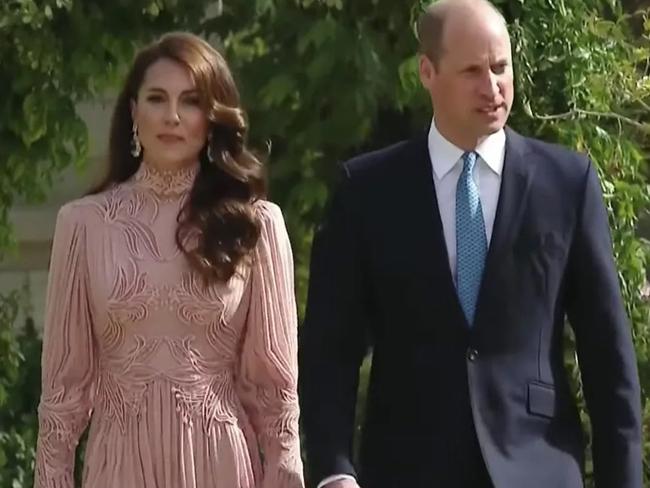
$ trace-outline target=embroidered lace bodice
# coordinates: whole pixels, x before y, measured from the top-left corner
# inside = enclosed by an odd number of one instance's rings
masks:
[[[71,202],[60,209],[53,244],[44,331],[42,394],[39,409],[39,429],[35,486],[41,488],[73,488],[75,446],[90,420],[90,428],[83,469],[83,486],[90,488],[126,487],[163,488],[299,488],[303,486],[298,434],[296,314],[291,250],[281,212],[274,204],[261,200],[254,205],[263,229],[251,262],[226,283],[206,286],[192,270],[175,241],[176,218],[197,174],[196,166],[174,172],[161,172],[143,163],[130,180],[102,193]]]

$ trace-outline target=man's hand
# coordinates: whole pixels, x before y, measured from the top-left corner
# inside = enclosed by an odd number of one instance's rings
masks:
[[[360,487],[355,480],[347,479],[341,479],[343,480],[338,480],[328,483],[323,487],[325,488],[360,488]]]

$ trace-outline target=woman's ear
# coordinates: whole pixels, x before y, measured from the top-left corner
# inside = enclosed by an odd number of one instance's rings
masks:
[[[136,121],[137,109],[137,104],[136,100],[132,98],[130,101],[130,107],[132,120],[135,122]]]

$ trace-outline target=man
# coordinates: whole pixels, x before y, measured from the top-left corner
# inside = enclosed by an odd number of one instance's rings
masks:
[[[633,346],[618,285],[606,215],[595,168],[588,158],[560,147],[520,136],[505,126],[513,101],[513,77],[510,42],[504,19],[486,0],[443,0],[427,8],[419,23],[421,81],[431,96],[434,115],[429,133],[344,163],[344,177],[314,242],[307,314],[301,333],[301,400],[311,478],[329,488],[582,488],[585,443],[574,398],[563,365],[565,316],[575,332],[586,401],[592,424],[594,469],[597,488],[642,488],[640,389]],[[369,345],[374,349],[358,474],[350,458],[359,367]]]

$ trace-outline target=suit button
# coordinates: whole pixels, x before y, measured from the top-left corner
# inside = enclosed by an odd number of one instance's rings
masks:
[[[479,354],[477,350],[475,349],[469,349],[467,353],[467,357],[470,362],[474,362],[478,358]]]

